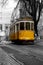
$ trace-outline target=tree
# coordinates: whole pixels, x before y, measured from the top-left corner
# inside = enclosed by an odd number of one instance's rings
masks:
[[[38,36],[37,24],[38,24],[40,17],[40,16],[42,9],[42,2],[41,2],[37,0],[23,0],[23,3],[24,1],[26,11],[31,15],[34,21],[34,28],[35,32],[37,35]]]

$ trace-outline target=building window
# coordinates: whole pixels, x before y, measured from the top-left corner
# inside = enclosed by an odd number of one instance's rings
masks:
[[[6,31],[8,28],[8,26],[6,26]]]
[[[0,24],[0,29],[2,32],[2,24]]]

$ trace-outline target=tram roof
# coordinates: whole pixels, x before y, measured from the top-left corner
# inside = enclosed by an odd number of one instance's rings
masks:
[[[15,20],[20,21],[22,20],[23,21],[32,21],[33,20],[32,17],[22,17]]]
[[[25,18],[20,18],[16,20],[16,21],[11,24],[12,26],[12,24],[16,24],[22,22],[29,22],[34,23],[32,18],[30,17],[23,17]]]

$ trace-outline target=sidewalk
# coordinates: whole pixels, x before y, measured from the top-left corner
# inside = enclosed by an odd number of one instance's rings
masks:
[[[39,39],[41,40],[37,40],[35,43],[36,45],[43,46],[43,39]]]
[[[5,52],[0,48],[0,65],[21,65],[18,63],[10,57],[9,57],[7,53]]]

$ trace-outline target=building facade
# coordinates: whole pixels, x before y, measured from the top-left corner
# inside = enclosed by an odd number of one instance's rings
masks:
[[[9,33],[9,28],[11,21],[10,23],[11,17],[12,12],[18,1],[18,0],[16,2],[13,0],[6,0],[6,3],[5,0],[0,0],[0,41],[3,40],[7,40]]]
[[[0,24],[0,41],[4,40],[8,40],[8,38],[7,38],[9,35],[9,30],[10,24]]]

